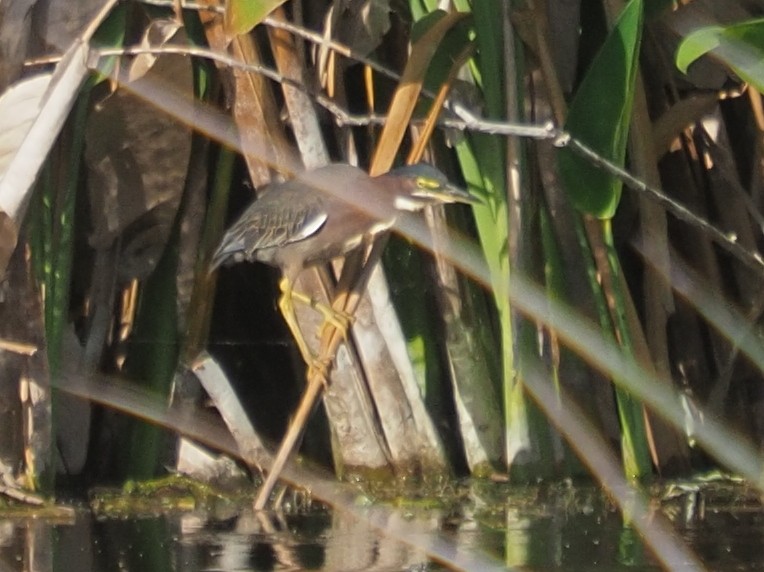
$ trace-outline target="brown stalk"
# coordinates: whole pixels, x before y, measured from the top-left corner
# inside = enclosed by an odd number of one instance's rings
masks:
[[[389,118],[375,152],[370,171],[372,176],[389,170],[411,119],[424,79],[428,64],[438,44],[447,31],[464,16],[446,17],[428,33],[426,43],[421,40],[417,43],[425,48],[419,50],[415,47],[390,107]],[[256,511],[264,509],[283,469],[299,440],[306,424],[326,386],[326,378],[323,372],[310,370],[305,391],[265,481],[259,490],[253,506]],[[346,258],[332,305],[335,310],[349,316],[354,316],[363,295],[367,282],[387,243],[388,236],[384,235],[362,249]],[[425,135],[414,148],[419,150],[409,157],[409,162],[416,162],[420,157],[427,139],[432,134],[442,103],[447,95],[451,82],[468,54],[464,53],[455,63],[447,82],[442,87],[428,119],[429,128],[424,129]],[[343,340],[343,333],[327,321],[321,336],[319,361],[328,364],[332,363]]]

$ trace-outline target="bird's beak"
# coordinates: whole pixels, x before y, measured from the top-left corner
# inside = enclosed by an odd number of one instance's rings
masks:
[[[471,194],[467,191],[457,186],[449,184],[442,190],[442,199],[446,202],[452,203],[455,202],[469,204],[479,204],[484,202],[477,197]]]
[[[425,204],[437,203],[446,204],[457,203],[474,204],[483,202],[476,197],[472,195],[463,189],[449,183],[448,185],[438,187],[438,188],[419,189],[413,192],[413,196],[421,198],[425,200]]]

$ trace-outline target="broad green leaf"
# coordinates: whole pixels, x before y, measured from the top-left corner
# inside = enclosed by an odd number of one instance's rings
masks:
[[[504,102],[504,66],[503,57],[504,51],[501,13],[502,15],[503,0],[482,0],[478,2],[469,2],[465,0],[456,0],[454,4],[457,10],[472,13],[476,32],[475,39],[478,49],[472,71],[476,81],[483,91],[488,116],[493,118],[502,117],[505,111]]]
[[[285,0],[229,0],[225,3],[224,24],[226,32],[229,36],[233,36],[247,33],[264,20],[266,16],[276,8],[285,2]]]
[[[676,56],[676,65],[681,72],[687,73],[689,65],[708,52],[718,47],[720,42],[720,38],[724,30],[722,26],[713,26],[697,30],[686,37],[679,46]]]
[[[596,151],[603,157],[617,164],[624,162],[638,60],[643,14],[643,0],[631,0],[624,9],[587,72],[571,104],[565,128],[571,135]],[[573,205],[580,211],[604,219],[612,217],[619,203],[622,186],[619,180],[581,158],[568,148],[561,150],[558,156],[560,174]]]
[[[721,60],[729,67],[744,81],[751,84],[761,92],[764,88],[764,19],[755,19],[725,27],[717,26],[702,28],[688,35],[680,45],[677,51],[676,64],[679,69],[686,73],[689,65],[702,56],[712,51],[717,59]]]

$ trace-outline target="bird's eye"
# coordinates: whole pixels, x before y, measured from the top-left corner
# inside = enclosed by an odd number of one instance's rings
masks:
[[[423,189],[432,190],[440,188],[440,183],[433,179],[425,177],[417,177],[416,182],[418,188]]]

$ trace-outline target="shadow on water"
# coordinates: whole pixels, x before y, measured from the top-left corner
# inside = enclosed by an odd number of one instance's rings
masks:
[[[280,513],[257,513],[230,504],[222,509],[171,511],[158,515],[105,516],[82,507],[73,511],[70,519],[12,518],[0,520],[0,571],[25,570],[136,571],[199,570],[450,570],[449,564],[432,560],[424,551],[381,533],[378,527],[315,504],[308,508]],[[431,507],[414,504],[397,507],[389,516],[416,528],[423,537],[437,537],[457,552],[476,554],[493,559],[497,569],[548,570],[661,570],[631,527],[624,523],[616,507],[595,488],[561,485],[538,487],[511,487],[495,484],[475,483],[465,486],[450,506]],[[710,570],[753,570],[764,562],[761,540],[764,530],[764,516],[758,496],[743,485],[726,481],[712,484],[672,483],[655,489],[655,509],[672,519],[676,532]]]

